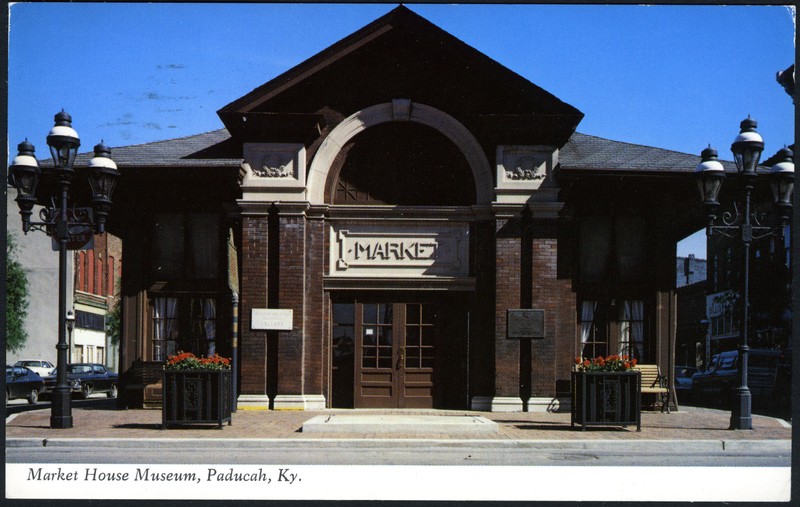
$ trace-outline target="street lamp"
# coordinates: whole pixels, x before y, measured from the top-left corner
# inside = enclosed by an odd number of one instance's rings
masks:
[[[95,231],[100,235],[104,232],[106,218],[111,206],[111,199],[119,173],[114,162],[110,158],[110,149],[101,143],[95,147],[94,156],[88,163],[88,178],[92,196],[93,211],[85,208],[68,207],[69,191],[75,172],[74,165],[80,143],[78,135],[71,125],[71,116],[62,110],[55,117],[55,125],[48,134],[47,141],[54,164],[41,170],[34,154],[35,147],[26,140],[18,145],[18,154],[9,167],[9,183],[17,189],[16,201],[20,209],[23,231],[41,230],[58,243],[59,257],[59,282],[57,364],[57,382],[52,395],[51,428],[71,428],[73,424],[71,410],[70,388],[66,381],[67,349],[66,333],[69,322],[66,312],[66,264],[68,243],[84,240]],[[40,221],[31,222],[32,208],[38,202],[45,204],[39,213]],[[36,195],[41,182],[44,189],[43,195]]]
[[[72,342],[72,335],[75,325],[75,317],[73,311],[69,310],[66,317],[66,323],[68,334],[68,351],[67,362],[68,364],[72,362],[72,353],[73,349]]]
[[[725,175],[723,166],[717,159],[717,152],[709,146],[701,152],[701,162],[695,170],[702,201],[708,218],[706,232],[709,239],[715,234],[730,238],[739,238],[742,244],[743,258],[741,335],[737,373],[739,384],[735,392],[735,398],[731,412],[730,429],[752,429],[751,396],[747,383],[749,350],[748,342],[749,272],[751,242],[772,235],[781,237],[791,215],[794,172],[793,153],[787,147],[779,151],[780,160],[769,172],[778,219],[776,224],[766,225],[764,214],[751,210],[751,196],[758,175],[757,166],[764,147],[763,138],[756,132],[757,122],[749,117],[740,123],[741,130],[731,146],[739,178],[743,182],[741,199],[742,211],[736,203],[733,210],[722,213],[722,225],[715,225],[720,204],[717,200]]]

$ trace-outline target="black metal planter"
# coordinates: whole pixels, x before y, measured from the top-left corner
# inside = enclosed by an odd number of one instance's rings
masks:
[[[187,371],[163,371],[162,421],[162,429],[177,425],[216,424],[221,429],[225,421],[231,426],[231,395],[232,375],[231,370],[191,370]]]
[[[572,413],[571,424],[573,428],[577,423],[584,431],[588,425],[604,426],[621,426],[636,425],[637,431],[641,431],[641,390],[640,373],[635,370],[625,372],[572,372]]]

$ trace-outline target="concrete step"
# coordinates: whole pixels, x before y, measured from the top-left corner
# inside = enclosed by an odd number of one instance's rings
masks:
[[[481,416],[411,415],[374,414],[332,414],[316,416],[304,422],[302,428],[302,433],[335,433],[358,434],[382,434],[387,433],[418,434],[445,433],[451,435],[494,434],[499,432],[499,425],[493,421]]]

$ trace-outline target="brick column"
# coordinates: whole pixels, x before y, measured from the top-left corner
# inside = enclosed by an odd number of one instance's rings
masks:
[[[322,279],[326,271],[325,227],[324,214],[327,210],[327,206],[313,206],[307,211],[305,260],[306,264],[305,289],[305,314],[304,339],[305,343],[304,360],[304,391],[307,407],[325,408],[325,384],[324,380],[329,358],[326,312],[324,307],[325,302]]]
[[[308,305],[306,299],[306,270],[307,256],[310,252],[306,245],[307,233],[306,211],[308,207],[308,203],[278,203],[278,244],[277,248],[278,284],[276,308],[293,310],[293,331],[282,331],[278,332],[276,386],[277,390],[273,403],[275,409],[309,409],[324,408],[324,398],[320,399],[320,393],[309,395],[306,391],[306,349],[311,347],[307,344],[306,328]],[[312,332],[311,336],[319,338],[318,334]]]
[[[473,410],[490,410],[492,398],[494,394],[495,344],[495,230],[493,216],[488,216],[476,223],[474,228],[475,254],[475,265],[473,269],[476,280],[476,293],[471,315],[469,338],[470,405]]]
[[[533,340],[531,346],[532,393],[528,405],[528,411],[548,411],[567,410],[566,404],[569,400],[569,387],[570,373],[575,353],[576,327],[576,297],[571,288],[571,280],[567,277],[559,279],[559,245],[556,221],[534,220],[531,230],[532,269],[531,304],[533,308],[543,309],[545,314],[545,338],[541,340]]]
[[[520,396],[520,341],[506,339],[507,323],[507,309],[520,308],[521,242],[520,217],[521,206],[497,206],[495,210],[495,254],[496,258],[495,271],[495,324],[494,329],[495,343],[495,391],[489,408],[493,411],[522,411],[523,405]]]
[[[238,399],[238,405],[256,404],[266,406],[269,402],[267,394],[267,331],[255,331],[251,329],[251,309],[256,308],[267,308],[268,256],[268,242],[269,218],[266,210],[259,212],[244,212],[242,218],[242,251],[240,323],[240,332],[239,355],[241,372],[240,395]]]

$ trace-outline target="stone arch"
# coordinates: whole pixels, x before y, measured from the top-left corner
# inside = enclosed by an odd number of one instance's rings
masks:
[[[331,168],[336,157],[349,140],[370,127],[392,121],[408,121],[420,123],[436,129],[452,141],[463,154],[471,170],[475,184],[476,204],[490,204],[493,199],[493,179],[488,159],[477,140],[467,128],[453,117],[433,107],[397,98],[391,102],[371,106],[355,113],[347,118],[334,128],[322,143],[314,158],[308,176],[307,194],[310,204],[324,204],[325,185]]]

